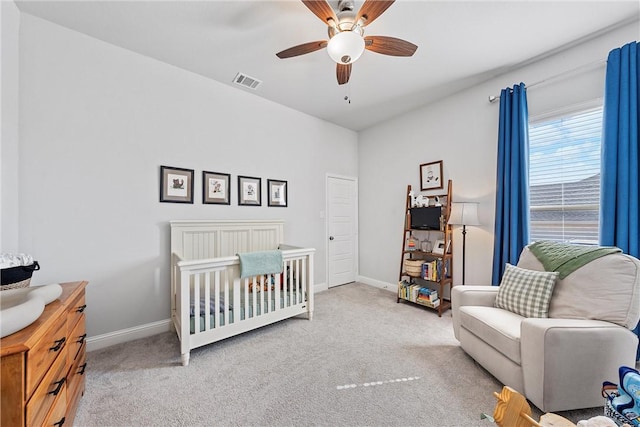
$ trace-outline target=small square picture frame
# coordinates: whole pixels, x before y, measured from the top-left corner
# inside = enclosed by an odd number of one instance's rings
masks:
[[[186,203],[193,204],[194,200],[193,196],[194,194],[193,186],[194,170],[190,169],[168,166],[160,165],[160,202],[173,203]]]
[[[445,241],[440,239],[436,240],[432,250],[432,253],[440,255],[444,255],[445,251]]]
[[[429,190],[441,189],[444,187],[443,182],[443,161],[442,160],[423,164],[420,165],[420,177],[421,189],[422,191]]]
[[[238,205],[243,206],[261,206],[261,178],[257,177],[243,176],[238,176]]]
[[[267,179],[268,199],[268,206],[273,207],[288,207],[288,186],[287,181],[283,180],[279,180]]]
[[[209,204],[230,205],[230,183],[231,175],[226,173],[203,171],[202,176],[203,182],[202,186],[203,190],[202,195],[202,200],[203,204]]]

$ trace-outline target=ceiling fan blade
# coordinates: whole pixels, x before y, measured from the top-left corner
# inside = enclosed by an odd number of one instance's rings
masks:
[[[309,42],[289,48],[275,54],[281,59],[283,59],[297,56],[313,52],[321,49],[327,46],[327,41],[324,40],[320,41]]]
[[[414,54],[418,46],[414,45],[414,44],[404,40],[392,37],[384,36],[367,36],[365,39],[365,48],[370,51],[386,55],[409,57]]]
[[[339,64],[338,62],[337,66],[336,71],[338,83],[340,85],[344,84],[348,82],[350,77],[352,67],[352,63],[346,64]]]
[[[326,25],[331,18],[337,25],[338,19],[334,10],[326,0],[301,0],[318,18],[320,18]]]
[[[356,22],[362,18],[363,18],[365,26],[368,25],[380,16],[384,12],[393,4],[395,0],[366,0],[358,12],[356,18]]]

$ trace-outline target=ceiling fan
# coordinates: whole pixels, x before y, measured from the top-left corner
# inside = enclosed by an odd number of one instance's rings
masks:
[[[405,40],[386,36],[364,36],[364,28],[375,20],[393,4],[395,0],[366,0],[358,12],[354,13],[354,0],[338,0],[338,13],[336,13],[327,0],[301,0],[305,5],[319,18],[328,25],[329,40],[312,41],[289,48],[275,54],[282,59],[293,57],[313,52],[326,47],[329,55],[337,64],[336,72],[338,84],[342,85],[349,81],[352,65],[361,55],[365,49],[374,52],[386,55],[410,57],[416,52],[417,46]]]

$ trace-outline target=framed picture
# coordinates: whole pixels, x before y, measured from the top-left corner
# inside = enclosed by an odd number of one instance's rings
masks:
[[[202,200],[203,204],[217,204],[230,205],[230,174],[221,173],[217,172],[203,171],[203,185]]]
[[[437,162],[426,163],[420,165],[420,174],[421,190],[443,189],[443,161],[435,161]]]
[[[261,178],[244,176],[238,176],[238,205],[251,206],[261,206]]]
[[[275,180],[267,179],[268,197],[268,206],[277,207],[287,207],[287,181]]]
[[[437,254],[444,255],[445,251],[445,244],[444,240],[436,240],[434,247],[433,245],[432,253]]]
[[[167,166],[160,166],[160,202],[181,203],[193,203],[193,184],[194,170]]]

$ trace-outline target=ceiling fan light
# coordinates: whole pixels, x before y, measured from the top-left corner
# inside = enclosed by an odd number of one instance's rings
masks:
[[[365,49],[365,41],[360,35],[352,31],[342,31],[331,38],[328,43],[327,48],[328,55],[337,63],[342,64],[349,64],[354,62],[361,56]]]

